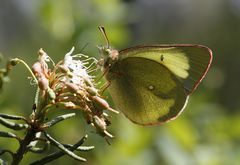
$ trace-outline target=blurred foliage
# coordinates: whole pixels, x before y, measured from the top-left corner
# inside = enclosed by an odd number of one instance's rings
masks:
[[[75,142],[83,133],[89,133],[89,144],[94,144],[96,148],[93,152],[82,155],[88,159],[87,164],[97,164],[156,165],[160,164],[167,165],[175,164],[179,165],[198,164],[202,165],[239,164],[240,160],[240,98],[239,92],[240,72],[239,66],[240,56],[239,38],[240,34],[240,0],[204,1],[155,0],[82,0],[78,1],[70,0],[59,1],[55,0],[30,1],[24,0],[0,0],[0,52],[4,55],[5,60],[9,57],[17,57],[27,60],[30,64],[36,59],[38,50],[41,46],[50,54],[52,58],[58,60],[74,45],[79,51],[89,42],[83,53],[100,58],[96,46],[100,44],[105,44],[98,31],[97,25],[105,25],[111,45],[119,49],[139,44],[151,44],[188,43],[201,44],[211,47],[214,56],[213,64],[206,78],[189,100],[189,104],[181,116],[177,119],[161,126],[143,127],[133,124],[121,115],[113,116],[112,130],[115,134],[115,139],[111,141],[112,145],[108,146],[106,142],[93,133],[91,135],[91,129],[84,123],[80,117],[58,126],[51,132],[63,140]],[[27,73],[20,66],[11,75],[11,82],[6,85],[0,96],[0,112],[10,114],[30,114],[35,88],[30,87]],[[74,160],[64,157],[52,164],[77,164]],[[1,139],[0,146],[15,148],[16,143],[11,143]],[[26,163],[31,159],[36,159],[37,155],[32,154],[27,156]]]

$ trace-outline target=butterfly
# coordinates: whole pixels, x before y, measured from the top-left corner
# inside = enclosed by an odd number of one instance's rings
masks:
[[[212,61],[212,52],[208,47],[200,45],[186,44],[164,45],[145,45],[132,47],[119,51],[114,49],[109,46],[109,42],[104,27],[100,26],[99,29],[102,33],[107,43],[106,46],[99,47],[101,55],[103,56],[102,67],[105,77],[109,83],[108,90],[116,107],[129,119],[136,124],[145,125],[157,125],[174,119],[183,111],[187,104],[189,96],[195,90],[206,74]]]

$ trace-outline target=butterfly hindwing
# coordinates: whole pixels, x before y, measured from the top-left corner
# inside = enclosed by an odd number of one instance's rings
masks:
[[[145,125],[157,124],[165,122],[174,118],[181,112],[185,105],[188,97],[184,89],[183,85],[176,77],[172,72],[163,65],[155,61],[144,58],[138,57],[128,57],[130,58],[125,58],[116,63],[112,69],[111,74],[115,74],[115,78],[111,80],[111,84],[109,87],[109,91],[118,109],[122,111],[129,119],[138,124]]]

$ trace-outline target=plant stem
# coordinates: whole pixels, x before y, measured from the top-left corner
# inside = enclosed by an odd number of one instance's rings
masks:
[[[27,152],[28,148],[27,148],[31,141],[33,141],[37,132],[38,132],[37,130],[31,127],[27,130],[27,132],[25,137],[21,142],[20,140],[20,145],[16,153],[14,154],[12,164],[10,165],[18,165],[23,158],[24,154]]]
[[[14,60],[18,61],[18,62],[23,64],[27,69],[30,73],[34,79],[37,84],[38,82],[38,81],[36,77],[32,71],[31,69],[26,62],[20,59],[16,58],[12,60]]]

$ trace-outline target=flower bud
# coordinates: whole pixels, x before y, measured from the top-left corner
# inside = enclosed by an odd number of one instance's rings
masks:
[[[44,52],[44,51],[41,47],[38,52],[39,56],[42,56],[46,54],[46,52]]]
[[[92,100],[95,102],[93,102],[95,107],[102,110],[105,109],[109,110],[115,113],[119,113],[119,112],[111,108],[107,102],[108,101],[106,101],[103,99],[97,96],[92,96]]]
[[[49,82],[47,78],[43,76],[41,76],[40,78],[39,76],[38,82],[39,88],[42,90],[47,90],[49,86]]]
[[[64,106],[65,104],[65,108],[72,109],[76,107],[76,106],[73,102],[69,101],[70,102],[65,102]]]
[[[17,65],[19,62],[19,60],[17,59],[11,59],[10,61],[10,65],[13,66]]]
[[[54,105],[56,105],[56,108],[60,108],[61,110],[61,108],[68,109],[72,109],[76,108],[76,106],[73,102],[69,101],[70,102],[58,102]]]
[[[113,138],[113,134],[112,136],[108,131],[107,133],[106,126],[107,126],[105,121],[104,118],[99,118],[99,117],[95,115],[94,117],[93,115],[93,123],[96,128],[97,132],[98,133],[102,136],[104,137],[108,136],[107,137]]]
[[[87,87],[84,89],[86,89],[88,93],[92,96],[96,96],[98,94],[98,90],[96,88],[92,87]]]
[[[104,130],[102,131],[106,130],[106,125],[105,121],[101,118],[99,118],[99,117],[95,115],[94,117],[93,115],[93,122],[95,126],[99,129]]]
[[[79,89],[79,88],[76,84],[67,82],[65,84],[70,91],[74,93],[77,93]]]
[[[59,65],[59,68],[62,73],[68,73],[70,71],[69,68],[65,67],[67,66]]]
[[[48,91],[48,95],[50,99],[51,100],[55,100],[56,96],[56,95],[52,89],[50,88],[48,88],[47,93]]]
[[[42,69],[41,64],[40,62],[35,62],[32,67],[32,70],[35,75],[38,75],[42,73]]]

